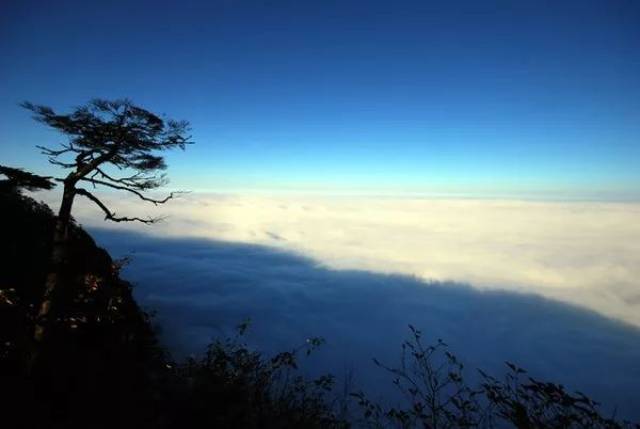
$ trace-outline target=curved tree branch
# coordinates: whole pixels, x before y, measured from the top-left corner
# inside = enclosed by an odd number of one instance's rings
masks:
[[[44,146],[36,145],[36,148],[40,149],[42,154],[55,157],[66,153],[71,152],[77,153],[80,152],[72,147],[62,144],[62,146],[65,148],[60,150],[55,150],[48,148]]]
[[[185,193],[180,191],[176,192],[171,192],[168,196],[163,199],[154,199],[146,196],[140,192],[134,189],[124,186],[116,185],[111,183],[96,179],[90,178],[81,178],[80,180],[88,182],[93,184],[94,186],[97,185],[105,186],[114,189],[126,191],[134,194],[140,198],[141,200],[153,203],[154,205],[163,204],[173,198],[178,194]]]
[[[66,163],[59,161],[58,161],[53,157],[49,157],[48,160],[49,163],[60,166],[64,168],[74,168],[76,167],[76,163]]]
[[[138,190],[144,190],[157,187],[162,182],[163,176],[149,175],[145,176],[142,172],[138,172],[130,176],[120,178],[112,177],[97,166],[95,174],[91,176],[94,178],[96,174],[100,174],[103,178],[115,183],[123,184],[134,188]]]
[[[105,220],[110,220],[116,222],[133,222],[135,221],[147,224],[157,223],[165,218],[152,218],[150,217],[145,219],[137,217],[119,217],[113,212],[103,203],[94,195],[88,191],[82,188],[76,188],[75,193],[86,197],[92,201],[102,209],[105,214]]]

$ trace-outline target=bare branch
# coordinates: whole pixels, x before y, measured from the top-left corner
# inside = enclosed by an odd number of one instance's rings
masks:
[[[66,163],[59,161],[52,157],[49,157],[48,160],[49,163],[60,166],[64,168],[75,168],[77,164],[73,163]]]
[[[92,201],[101,208],[105,215],[105,220],[110,220],[116,222],[133,222],[135,221],[147,224],[151,224],[159,222],[165,218],[152,218],[150,217],[145,219],[137,217],[119,217],[113,212],[103,203],[95,196],[88,191],[82,188],[78,188],[74,191],[78,194],[86,197]]]
[[[94,185],[99,185],[109,187],[114,189],[126,191],[134,194],[144,201],[150,202],[156,205],[165,203],[179,194],[185,193],[187,192],[180,191],[172,192],[167,196],[163,199],[154,199],[146,196],[140,192],[134,189],[124,186],[116,185],[111,183],[96,179],[90,178],[81,178],[80,180],[88,182]]]
[[[150,188],[149,184],[155,184],[160,182],[163,177],[159,177],[155,175],[147,176],[143,176],[142,172],[138,172],[128,177],[116,178],[109,175],[99,168],[96,168],[96,174],[100,174],[103,178],[116,183],[120,183],[129,186],[133,187],[139,190],[145,190]],[[96,175],[94,174],[92,178]]]
[[[42,154],[49,156],[56,157],[69,152],[75,152],[77,151],[68,146],[64,145],[61,145],[65,148],[60,150],[55,150],[42,146],[37,145],[36,148],[40,149]]]
[[[61,145],[64,149],[55,150],[42,146],[35,146],[42,151],[40,153],[48,156],[48,161],[52,164],[60,166],[64,168],[72,168],[76,167],[80,164],[87,158],[94,159],[94,151],[90,150],[80,150],[75,148],[72,142],[66,144],[62,143]],[[67,153],[76,153],[75,162],[73,163],[60,161],[55,158]]]

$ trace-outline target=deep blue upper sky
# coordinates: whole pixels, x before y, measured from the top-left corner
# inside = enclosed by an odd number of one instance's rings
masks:
[[[150,2],[22,1],[3,2],[0,8],[0,156],[2,163],[48,172],[50,167],[32,146],[60,140],[35,122],[16,104],[24,99],[66,110],[93,97],[128,97],[149,109],[192,122],[195,144],[186,153],[169,156],[170,174],[176,187],[217,189],[246,188],[353,189],[375,191],[454,191],[461,192],[620,196],[640,196],[640,1],[433,2],[423,1],[213,1]]]

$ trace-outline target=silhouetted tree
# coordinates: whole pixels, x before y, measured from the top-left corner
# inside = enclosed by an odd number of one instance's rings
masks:
[[[167,183],[166,176],[160,172],[167,168],[164,159],[159,153],[166,150],[178,148],[183,149],[190,141],[188,122],[163,119],[155,114],[135,105],[129,100],[111,100],[95,99],[67,114],[58,114],[49,107],[26,102],[21,105],[34,113],[34,119],[59,131],[68,137],[68,141],[55,149],[39,146],[43,154],[48,156],[50,163],[72,171],[66,177],[54,179],[63,184],[64,188],[54,234],[50,271],[46,281],[45,294],[39,310],[34,339],[41,341],[44,333],[44,323],[50,311],[52,295],[57,286],[59,274],[65,262],[65,251],[73,203],[76,195],[84,196],[97,205],[105,214],[105,219],[117,222],[139,221],[145,223],[155,223],[157,218],[119,216],[95,195],[79,185],[84,183],[130,193],[147,202],[160,205],[174,197],[174,192],[161,199],[152,198],[144,193]]]

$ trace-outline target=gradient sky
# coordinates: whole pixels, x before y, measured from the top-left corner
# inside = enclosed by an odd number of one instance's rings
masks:
[[[279,1],[108,1],[4,1],[0,7],[0,158],[3,164],[21,166],[43,173],[52,171],[33,145],[59,141],[55,134],[34,123],[16,103],[27,100],[66,110],[93,97],[128,97],[151,110],[191,121],[196,144],[183,153],[168,156],[174,187],[217,190],[241,189],[364,190],[376,192],[463,192],[486,194],[585,196],[640,199],[640,1],[525,2]]]

